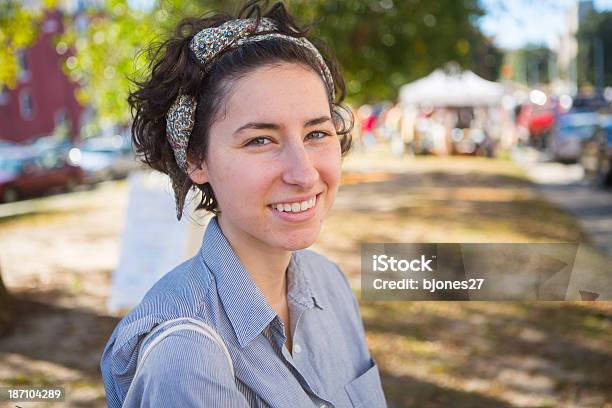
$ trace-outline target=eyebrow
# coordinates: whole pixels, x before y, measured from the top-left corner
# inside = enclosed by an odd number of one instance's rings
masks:
[[[266,129],[279,130],[280,126],[274,123],[256,122],[250,122],[238,128],[233,134],[235,135],[240,132],[247,129]],[[308,127],[320,124],[327,122],[331,122],[331,118],[328,116],[323,116],[308,120],[304,123],[304,127]]]

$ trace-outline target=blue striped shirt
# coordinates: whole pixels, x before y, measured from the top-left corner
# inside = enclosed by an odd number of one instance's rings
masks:
[[[133,386],[127,406],[154,407],[386,407],[378,369],[368,350],[357,302],[346,278],[336,264],[309,250],[294,251],[287,269],[288,303],[293,344],[291,354],[286,347],[283,322],[272,308],[243,266],[221,231],[214,216],[206,229],[202,246],[198,254],[174,269],[157,282],[138,306],[122,319],[113,332],[102,355],[101,368],[109,407],[120,407],[132,382],[143,337],[163,321],[184,317],[201,320],[212,328],[220,335],[229,351],[235,371],[234,377],[222,348],[204,335],[193,331],[175,331],[159,342],[146,359]]]

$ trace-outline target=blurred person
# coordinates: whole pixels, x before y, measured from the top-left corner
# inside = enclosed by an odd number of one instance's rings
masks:
[[[201,19],[191,18],[180,21],[173,36],[160,47],[160,59],[153,64],[151,76],[130,95],[130,103],[136,113],[132,134],[137,151],[151,167],[171,176],[179,220],[188,190],[195,189],[202,195],[198,208],[212,213],[199,253],[164,276],[114,329],[100,361],[109,407],[227,407],[386,406],[378,369],[369,352],[358,305],[346,277],[336,264],[313,251],[303,250],[313,244],[334,201],[340,180],[342,156],[351,148],[350,120],[343,112],[344,82],[333,59],[322,57],[280,2],[264,13],[258,1],[248,3],[235,18],[222,13]]]
[[[361,140],[364,148],[367,149],[372,147],[376,144],[376,140],[374,134],[374,129],[376,125],[376,116],[374,110],[371,105],[365,104],[359,108],[358,113],[359,121],[361,124],[360,135],[361,133]]]
[[[391,132],[388,126],[387,121],[387,116],[389,112],[393,105],[388,101],[377,104],[374,110],[376,119],[375,122],[374,132],[375,138],[379,141],[385,142],[390,140],[391,136]]]
[[[400,137],[404,146],[404,151],[406,151],[408,155],[415,155],[415,132],[416,120],[418,112],[415,107],[411,106],[404,106],[402,110],[399,127]]]
[[[439,109],[431,116],[430,121],[430,130],[433,146],[433,152],[437,155],[445,156],[450,154],[449,143],[447,129],[444,125],[444,111],[441,109]]]
[[[385,126],[388,133],[391,141],[391,150],[393,154],[400,157],[403,156],[405,148],[400,131],[401,130],[402,108],[400,104],[396,104],[389,109],[385,117]]]

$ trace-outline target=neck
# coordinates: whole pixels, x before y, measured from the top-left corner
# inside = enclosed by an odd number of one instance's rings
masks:
[[[225,222],[220,215],[216,218],[223,233],[230,245],[253,280],[262,292],[268,303],[275,309],[277,309],[286,303],[287,288],[286,275],[286,271],[290,261],[291,256],[291,252],[270,247],[248,235],[241,233],[237,233],[232,226]]]

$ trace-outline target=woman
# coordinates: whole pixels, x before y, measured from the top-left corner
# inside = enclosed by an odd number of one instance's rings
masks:
[[[369,354],[358,306],[346,278],[334,262],[306,249],[317,239],[323,220],[334,202],[341,175],[341,156],[349,150],[351,122],[340,106],[344,96],[344,84],[334,62],[323,57],[298,28],[282,4],[275,4],[263,17],[257,1],[247,5],[236,18],[225,15],[185,20],[178,25],[175,36],[162,45],[150,77],[129,98],[136,113],[133,128],[134,145],[147,164],[171,176],[180,220],[186,195],[192,187],[202,193],[198,207],[216,214],[208,224],[200,252],[162,278],[147,294],[141,303],[118,324],[106,346],[101,363],[109,406],[196,407],[386,407],[377,367]]]

